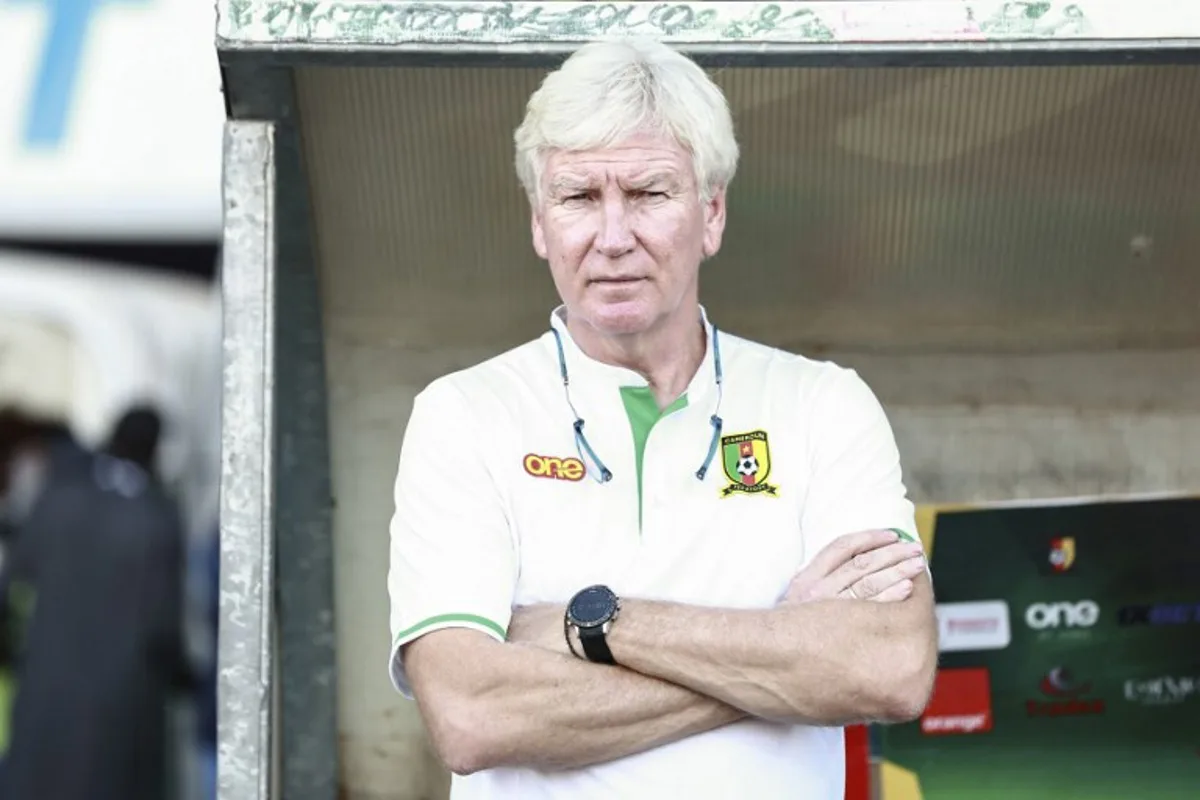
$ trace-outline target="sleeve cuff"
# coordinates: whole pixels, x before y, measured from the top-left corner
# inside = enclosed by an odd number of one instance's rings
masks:
[[[411,700],[413,696],[404,667],[400,649],[406,644],[430,632],[448,628],[464,628],[479,631],[501,642],[505,641],[506,635],[505,628],[497,622],[479,615],[464,613],[449,613],[429,617],[400,631],[395,636],[390,650],[389,673],[394,688],[403,696]]]

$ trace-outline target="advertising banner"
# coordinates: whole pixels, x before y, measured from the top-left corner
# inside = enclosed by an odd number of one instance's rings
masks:
[[[922,535],[930,555],[938,606],[940,668],[932,700],[919,722],[879,728],[882,800],[1057,800],[1061,798],[1175,800],[1200,794],[1200,498],[1114,500],[1076,501],[1045,505],[924,509]]]
[[[220,231],[222,134],[225,112],[215,46],[214,3],[203,0],[0,0],[0,75],[4,75],[4,90],[0,94],[0,238],[115,240],[184,239],[215,241]]]

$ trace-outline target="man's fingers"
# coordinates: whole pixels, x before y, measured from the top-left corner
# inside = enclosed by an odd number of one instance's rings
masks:
[[[877,549],[899,542],[899,536],[893,530],[869,530],[842,535],[832,541],[817,554],[806,568],[805,572],[812,571],[821,577],[829,575],[859,555]]]
[[[891,602],[898,602],[907,599],[911,594],[913,589],[913,585],[912,581],[906,579],[890,586],[883,591],[870,598],[871,602],[878,602],[882,603]]]
[[[859,553],[837,569],[832,577],[842,586],[849,586],[872,574],[878,573],[914,557],[923,556],[923,549],[919,543],[897,542],[865,552]]]
[[[855,595],[863,599],[872,599],[895,585],[905,582],[909,582],[925,569],[925,564],[923,556],[911,556],[902,562],[870,574],[857,581],[850,584]]]
[[[792,581],[785,597],[789,602],[802,602],[825,598],[870,599],[900,581],[914,576],[924,569],[923,550],[920,543],[903,541],[896,532],[889,530],[868,530],[844,535],[834,540],[819,552],[813,559]],[[911,565],[905,569],[898,569],[899,565],[913,558],[919,569]]]

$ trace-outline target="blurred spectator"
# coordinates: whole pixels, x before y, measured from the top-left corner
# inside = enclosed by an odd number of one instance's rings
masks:
[[[156,456],[162,432],[161,420],[157,412],[149,406],[135,406],[127,411],[119,420],[109,441],[104,449],[110,456],[128,461],[138,466],[148,475],[156,475]]]
[[[158,800],[169,796],[167,703],[171,692],[190,685],[182,638],[182,533],[178,510],[152,471],[162,422],[152,408],[133,409],[120,421],[103,453],[91,454],[78,445],[67,430],[60,381],[45,390],[44,371],[71,361],[61,338],[28,322],[18,326],[0,324],[0,472],[13,541],[0,570],[0,617],[5,623],[8,662],[15,667],[16,691],[11,717],[11,740],[0,782],[0,797],[10,800]],[[40,391],[39,403],[28,401]]]

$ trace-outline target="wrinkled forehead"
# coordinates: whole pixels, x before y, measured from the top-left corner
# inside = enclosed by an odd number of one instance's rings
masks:
[[[667,183],[681,189],[695,185],[695,174],[691,154],[674,140],[666,137],[638,137],[616,145],[585,150],[553,151],[548,155],[543,172],[543,187],[553,193],[571,189],[595,188],[608,184],[643,187],[653,183]]]

